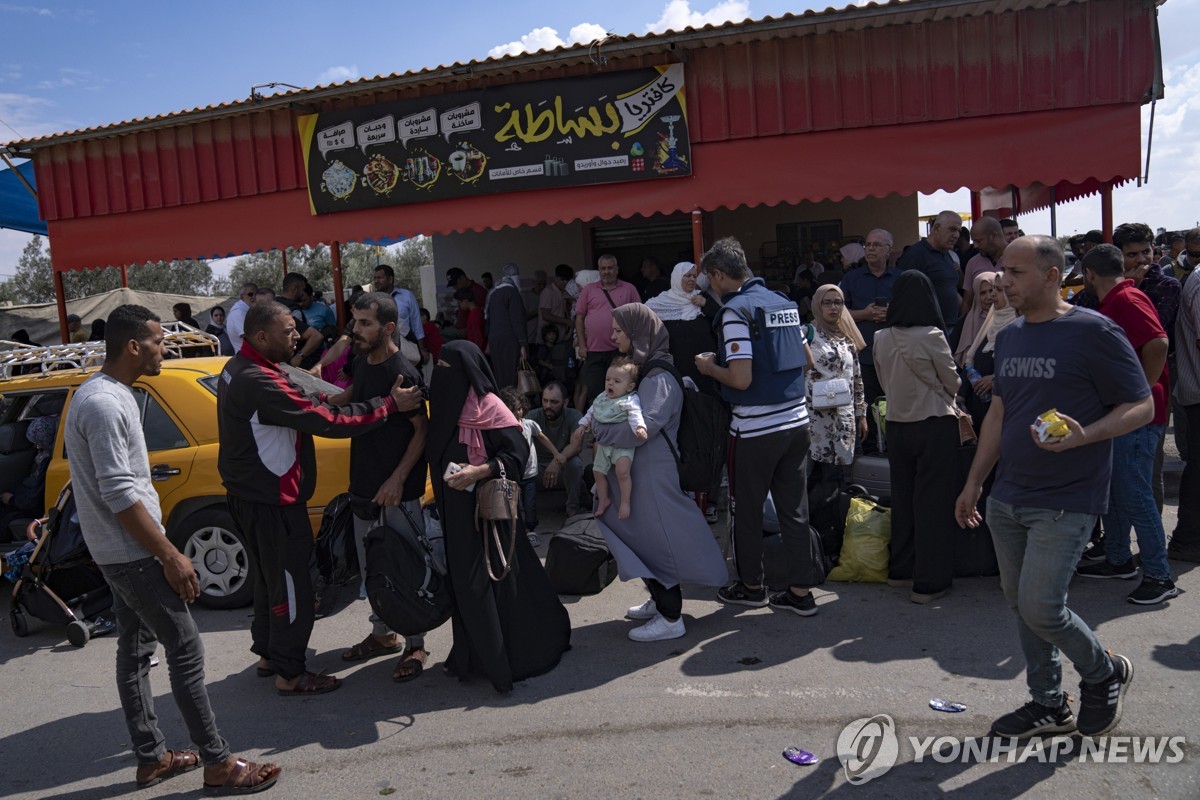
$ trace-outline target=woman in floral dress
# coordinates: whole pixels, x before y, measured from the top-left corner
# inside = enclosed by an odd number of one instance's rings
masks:
[[[858,355],[865,343],[845,304],[843,294],[837,285],[825,284],[815,290],[812,302],[814,312],[813,333],[810,345],[813,362],[806,376],[810,423],[810,469],[808,484],[811,523],[820,532],[827,556],[836,557],[840,551],[843,520],[839,520],[840,494],[844,485],[844,468],[853,462],[856,443],[864,441],[867,434],[866,407]],[[814,395],[814,386],[822,381],[845,380],[849,388],[847,402],[831,407],[823,407],[828,401]]]

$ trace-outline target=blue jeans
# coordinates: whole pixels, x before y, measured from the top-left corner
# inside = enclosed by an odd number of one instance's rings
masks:
[[[230,758],[230,748],[217,729],[204,681],[204,649],[199,633],[187,607],[167,582],[161,565],[154,557],[126,563],[99,566],[114,595],[113,609],[118,629],[116,668],[117,687],[136,758],[140,765],[159,763],[166,753],[165,739],[157,723],[149,677],[151,659],[159,642],[163,644],[173,696],[193,743],[198,747],[203,765],[216,766]]]
[[[536,505],[536,501],[538,486],[538,476],[522,479],[520,485],[521,504],[525,529],[526,533],[535,531],[539,524],[539,520]]]
[[[1145,576],[1162,581],[1171,579],[1166,550],[1165,532],[1153,492],[1152,479],[1156,454],[1165,434],[1165,426],[1149,424],[1113,439],[1113,473],[1110,490],[1109,512],[1104,515],[1105,553],[1108,561],[1115,564],[1126,563],[1132,556],[1130,546],[1131,528],[1136,531],[1142,569]]]
[[[1095,515],[1011,505],[990,497],[987,502],[987,522],[991,532],[999,565],[1003,591],[1009,607],[1016,612],[1019,637],[1027,665],[1027,682],[1033,700],[1043,705],[1057,708],[1062,702],[1062,673],[1060,650],[1072,661],[1085,683],[1097,683],[1111,677],[1112,669],[1110,659],[1091,629],[1066,606],[1068,587],[1075,568],[1095,524]]]

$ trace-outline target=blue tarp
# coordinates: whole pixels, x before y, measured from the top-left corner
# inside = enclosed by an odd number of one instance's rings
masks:
[[[11,169],[6,168],[0,171],[0,228],[7,228],[36,234],[47,235],[47,224],[39,218],[36,200],[17,176]],[[33,162],[26,162],[15,167],[36,190]]]

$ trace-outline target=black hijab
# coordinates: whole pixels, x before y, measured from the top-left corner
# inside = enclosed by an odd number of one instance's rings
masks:
[[[902,273],[896,281],[888,308],[884,327],[935,327],[945,332],[945,325],[932,282],[925,274],[917,270],[909,270]]]
[[[478,346],[465,340],[455,340],[443,345],[439,359],[449,366],[435,365],[429,386],[430,424],[426,447],[426,458],[431,465],[439,465],[442,454],[452,442],[457,441],[459,417],[471,388],[481,398],[488,393],[496,393],[498,388],[490,365]]]

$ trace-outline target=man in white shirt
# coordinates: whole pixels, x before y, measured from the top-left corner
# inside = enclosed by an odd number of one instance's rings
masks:
[[[239,298],[227,314],[226,330],[235,355],[240,351],[242,345],[244,332],[244,321],[250,305],[254,303],[258,288],[256,284],[249,282],[242,284],[239,294]]]

